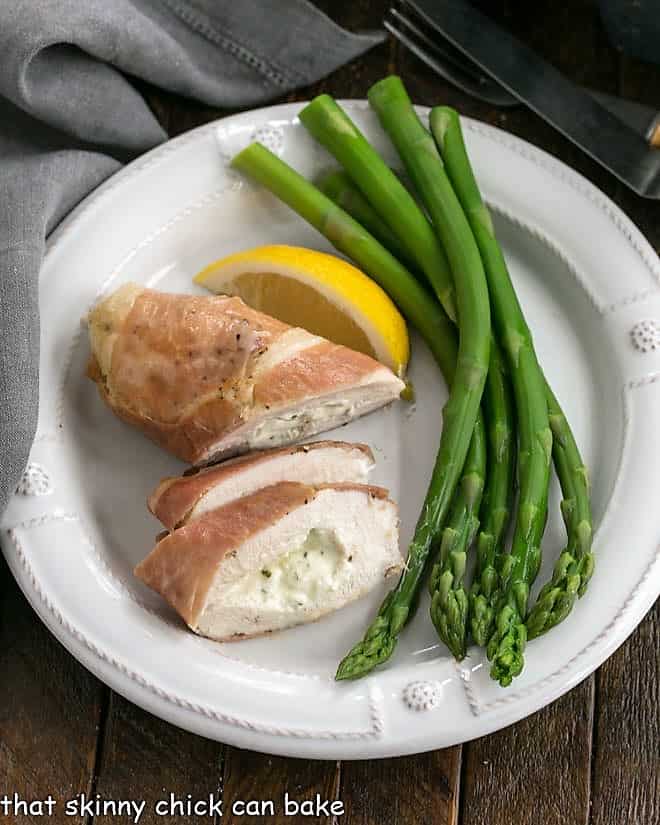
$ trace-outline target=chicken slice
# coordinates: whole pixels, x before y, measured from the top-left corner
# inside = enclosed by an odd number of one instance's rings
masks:
[[[364,595],[386,576],[401,571],[402,560],[398,544],[398,511],[382,488],[347,483],[312,486],[295,482],[283,481],[255,491],[204,514],[163,537],[134,573],[169,602],[194,632],[218,640],[227,641],[266,633],[317,619]]]
[[[88,317],[92,357],[87,374],[97,383],[101,396],[119,417],[137,427],[160,446],[187,462],[198,465],[249,451],[282,445],[334,428],[397,399],[405,384],[388,369],[372,358],[280,322],[245,305],[238,297],[177,295],[126,284],[96,306]]]
[[[330,441],[320,441],[314,443],[254,452],[190,474],[163,479],[147,501],[150,511],[170,530],[230,501],[281,481],[296,481],[306,484],[324,484],[336,482],[365,482],[374,464],[373,455],[367,445]]]

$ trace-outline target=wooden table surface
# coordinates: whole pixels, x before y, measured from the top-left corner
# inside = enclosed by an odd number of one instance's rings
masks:
[[[593,675],[550,706],[514,726],[462,746],[411,757],[364,762],[315,762],[273,757],[243,751],[188,734],[133,706],[90,675],[52,638],[29,607],[2,561],[0,571],[0,793],[16,793],[27,799],[45,798],[49,792],[60,801],[82,792],[117,799],[145,799],[148,804],[140,823],[209,822],[209,817],[156,817],[150,807],[165,792],[199,799],[222,793],[227,806],[235,799],[281,799],[286,789],[294,798],[342,799],[346,813],[334,820],[349,825],[541,825],[657,825],[660,821],[660,695],[659,649],[660,611],[656,605],[629,640]],[[369,85],[390,71],[402,74],[414,100],[423,104],[449,102],[466,114],[504,128],[549,151],[584,174],[618,203],[640,227],[657,250],[660,246],[660,205],[637,198],[528,110],[500,111],[471,99],[443,83],[402,47],[390,40],[317,85],[289,96],[287,100],[306,99],[324,90],[338,97],[364,97]],[[592,1],[574,0],[570,3],[509,1],[497,3],[499,19],[577,82],[660,107],[660,69],[622,57],[608,44]],[[172,136],[225,113],[143,86],[152,107]],[[319,4],[338,22],[350,29],[378,28],[387,4],[378,0],[326,0]],[[62,808],[49,820],[19,816],[15,822],[92,822],[91,817],[67,817]],[[330,822],[330,818],[274,816],[250,821],[270,823]],[[221,822],[244,821],[226,809]],[[621,548],[622,556],[635,548]]]

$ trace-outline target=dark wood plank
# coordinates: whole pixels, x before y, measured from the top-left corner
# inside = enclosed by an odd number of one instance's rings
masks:
[[[60,646],[37,618],[11,576],[4,560],[0,554],[0,708],[0,795],[16,793],[22,800],[45,800],[51,793],[57,804],[49,823],[82,823],[85,817],[65,816],[64,803],[79,794],[90,792],[95,757],[97,734],[105,688]],[[15,817],[8,816],[6,820],[18,823],[39,822],[45,819],[21,814]]]
[[[452,825],[457,822],[461,755],[461,747],[455,747],[415,756],[381,760],[343,762],[341,797],[347,812],[341,821],[343,825]]]
[[[633,635],[597,672],[597,701],[593,758],[592,825],[608,825],[613,822],[625,822],[634,825],[650,825],[660,820],[660,664],[658,653],[660,641],[660,604],[656,604]],[[622,56],[619,92],[624,96],[657,107],[660,102],[660,67]],[[656,250],[660,252],[660,203],[641,199],[621,184],[617,196],[617,201],[636,223]]]
[[[200,808],[198,814],[188,815],[186,806],[188,801],[208,803],[222,799],[223,745],[183,731],[145,712],[113,692],[101,743],[94,791],[104,800],[132,800],[146,802],[140,824],[149,825],[187,822],[207,825],[215,819]],[[184,806],[170,805],[170,794]],[[99,816],[99,822],[108,821]]]
[[[597,702],[593,760],[592,825],[608,825],[613,822],[626,822],[632,825],[650,825],[660,820],[660,661],[658,654],[660,639],[660,605],[656,604],[633,635],[597,672]],[[620,81],[620,95],[657,108],[660,103],[660,67],[624,56],[621,60]],[[640,198],[621,184],[615,200],[638,226],[656,250],[660,252],[660,203]]]
[[[301,811],[317,810],[307,806],[318,798],[322,801],[335,802],[341,799],[339,788],[340,764],[335,762],[292,759],[260,754],[231,747],[228,751],[225,768],[224,789],[226,804],[226,812],[222,822],[226,825],[244,822],[248,803],[272,802],[272,812],[266,808],[263,820],[270,825],[302,825],[311,821],[331,825],[335,818],[332,814],[315,817]],[[285,805],[285,794],[288,794],[290,807],[288,814]],[[308,803],[301,809],[294,806]],[[335,808],[335,815],[340,812]]]
[[[598,700],[594,749],[592,825],[610,825],[615,822],[630,825],[654,825],[660,821],[660,656],[660,601],[650,612],[635,633],[600,669],[597,676]]]
[[[461,825],[542,825],[586,825],[589,817],[589,786],[594,696],[594,680],[589,678],[579,686],[546,708],[511,727],[470,743],[464,747],[465,768],[461,790]]]

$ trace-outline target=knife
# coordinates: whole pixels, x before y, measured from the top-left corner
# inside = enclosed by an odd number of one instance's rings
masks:
[[[484,72],[552,125],[637,193],[645,197],[660,199],[660,152],[650,147],[646,140],[588,93],[578,87],[529,48],[464,0],[408,0],[408,5],[430,25]]]

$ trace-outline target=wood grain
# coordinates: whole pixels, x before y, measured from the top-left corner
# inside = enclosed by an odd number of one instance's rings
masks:
[[[272,801],[275,813],[253,821],[263,821],[271,825],[302,825],[311,821],[331,825],[335,819],[331,816],[311,817],[301,813],[293,814],[294,808],[290,809],[291,813],[287,815],[284,806],[285,792],[293,802],[315,801],[317,793],[321,800],[335,801],[339,799],[339,767],[337,762],[292,759],[265,755],[230,747],[226,759],[224,785],[227,810],[222,825],[234,825],[245,821],[245,817],[240,815],[242,809],[232,810],[237,802],[260,801]]]
[[[0,709],[0,795],[17,793],[22,800],[44,800],[50,793],[58,803],[48,823],[82,823],[85,817],[65,816],[64,801],[90,790],[96,751],[102,694],[106,689],[65,651],[39,620],[21,593],[0,555]],[[5,819],[19,824],[46,820],[20,815]]]
[[[589,816],[590,774],[594,693],[594,680],[590,678],[553,704],[513,726],[465,745],[465,767],[461,791],[461,825],[552,825],[586,825]]]
[[[420,755],[393,759],[344,762],[342,766],[341,798],[346,807],[346,813],[340,822],[344,825],[454,825],[457,821],[460,774],[461,748],[455,747]]]
[[[653,825],[660,822],[660,667],[660,603],[656,603],[629,642],[625,644],[600,668],[597,678],[598,703],[593,761],[593,804],[591,825],[609,825],[614,822],[629,825]]]
[[[222,798],[222,786],[224,746],[181,730],[149,714],[112,692],[107,715],[107,719],[99,747],[98,771],[93,790],[107,800],[143,800],[147,803],[140,821],[141,825],[164,825],[187,822],[199,825],[215,821],[200,809],[198,814],[187,815],[187,801],[209,803],[211,795],[217,800]],[[170,805],[171,796],[182,805]],[[156,805],[163,801],[166,805],[157,810]]]

